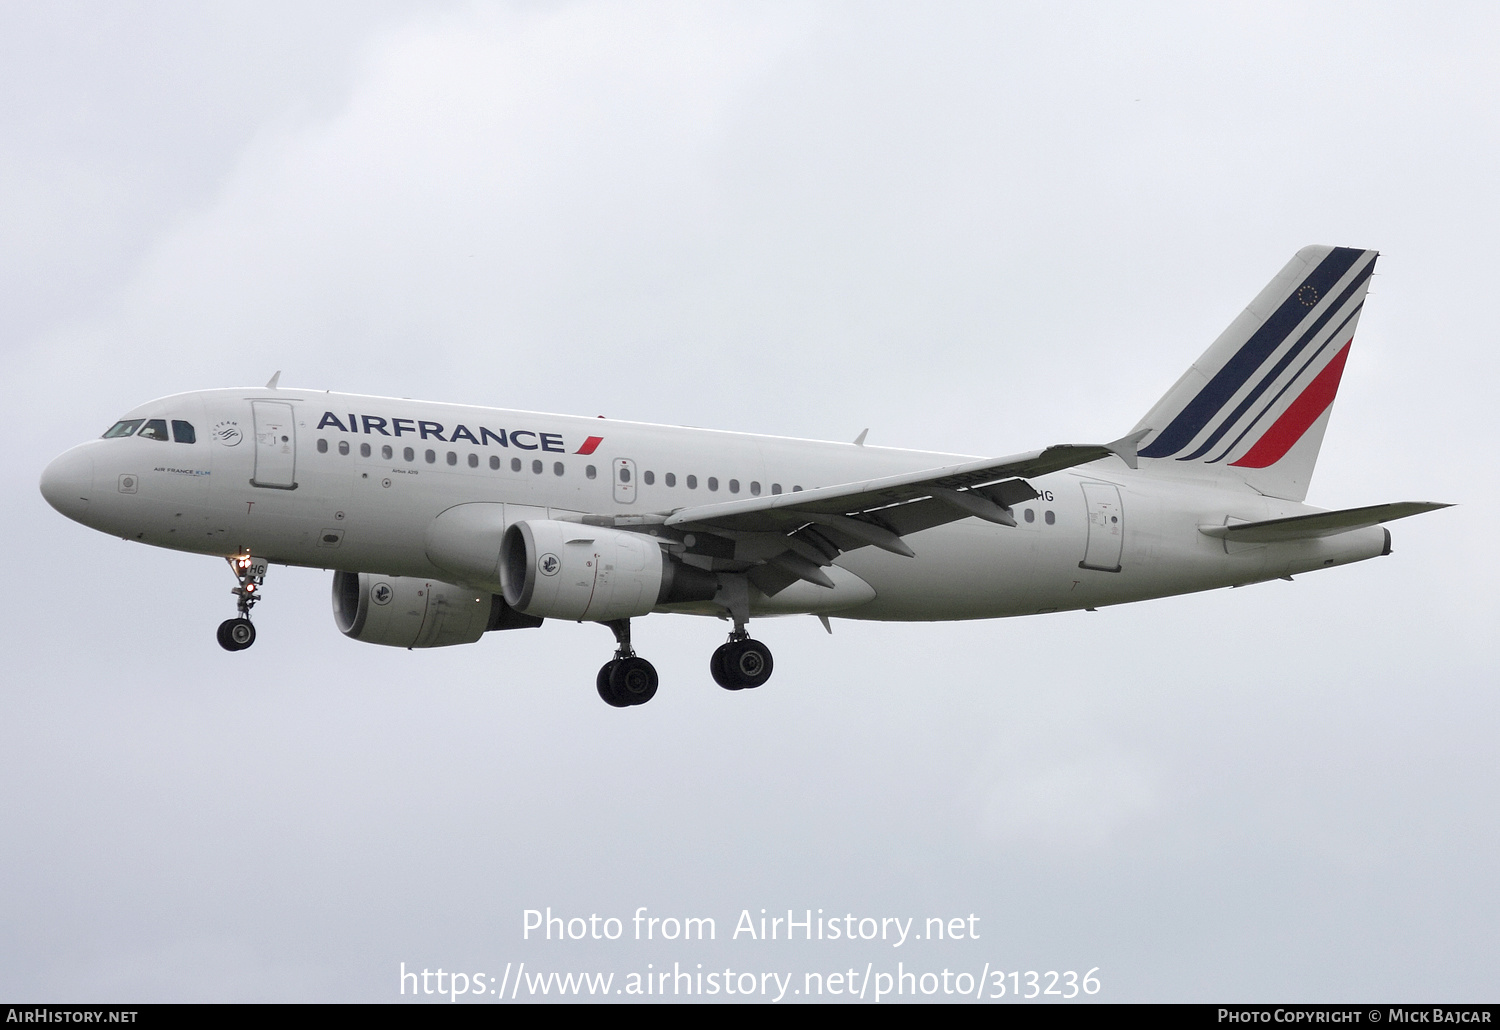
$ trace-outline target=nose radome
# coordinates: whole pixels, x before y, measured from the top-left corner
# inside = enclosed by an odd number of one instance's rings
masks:
[[[74,448],[55,459],[44,471],[40,483],[41,493],[51,506],[69,518],[78,519],[86,512],[93,487],[93,460],[80,448]]]

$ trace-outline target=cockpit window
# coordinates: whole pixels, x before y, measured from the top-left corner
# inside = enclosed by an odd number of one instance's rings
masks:
[[[176,442],[191,444],[197,442],[194,427],[188,422],[181,420],[173,420],[171,424],[173,433],[173,437]]]
[[[121,438],[131,436],[144,420],[140,419],[119,421],[103,435],[103,439]]]
[[[139,431],[138,438],[143,438],[164,441],[168,440],[166,420],[162,419],[150,419]]]

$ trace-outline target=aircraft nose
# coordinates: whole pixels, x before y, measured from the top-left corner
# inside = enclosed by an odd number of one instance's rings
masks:
[[[87,510],[93,487],[94,468],[92,458],[80,447],[68,451],[51,462],[44,471],[40,483],[41,493],[51,506],[67,517],[77,520],[81,518]]]

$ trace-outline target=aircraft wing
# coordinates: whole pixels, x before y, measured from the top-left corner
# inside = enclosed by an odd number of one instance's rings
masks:
[[[758,579],[763,589],[778,579],[801,579],[831,587],[833,582],[819,570],[844,551],[871,545],[905,556],[914,556],[901,537],[918,531],[973,516],[1007,526],[1015,525],[1009,506],[1039,496],[1025,479],[1093,462],[1115,453],[1134,468],[1135,444],[1145,433],[1138,433],[1107,445],[1059,445],[1005,458],[979,460],[863,481],[776,495],[749,498],[679,509],[666,517],[665,526],[735,539],[746,560],[778,566],[783,575]]]

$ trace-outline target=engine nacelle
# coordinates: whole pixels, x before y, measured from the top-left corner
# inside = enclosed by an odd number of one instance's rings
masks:
[[[511,525],[505,532],[501,545],[500,572],[505,602],[515,611],[543,618],[601,621],[644,616],[661,603],[712,599],[717,585],[711,573],[667,559],[653,537],[607,528],[549,520],[526,520]]]
[[[514,617],[498,596],[423,578],[388,576],[336,571],[333,582],[333,605],[336,623],[344,635],[363,642],[409,648],[445,646],[475,642],[489,628],[509,628],[496,625],[507,615]],[[539,624],[540,620],[526,619],[527,624]]]

